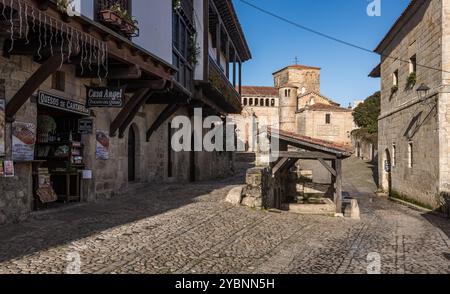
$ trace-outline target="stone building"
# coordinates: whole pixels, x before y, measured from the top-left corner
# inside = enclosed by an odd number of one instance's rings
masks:
[[[243,112],[239,115],[233,115],[234,120],[238,122],[238,136],[246,151],[257,151],[256,135],[261,127],[267,126],[309,137],[340,143],[351,143],[350,133],[355,127],[352,115],[352,109],[343,108],[337,103],[321,94],[320,89],[320,68],[300,65],[291,65],[273,73],[274,81],[274,87],[268,87],[246,86],[242,88],[242,100]]]
[[[450,125],[449,83],[450,61],[450,0],[413,0],[399,18],[375,50],[381,56],[381,63],[370,73],[371,77],[381,77],[381,114],[379,118],[379,132],[378,145],[379,155],[378,166],[380,173],[380,187],[394,196],[434,209],[444,206],[444,199],[450,190],[450,138],[448,130]]]
[[[5,13],[0,18],[13,25],[0,25],[0,162],[0,224],[23,220],[34,210],[57,207],[72,202],[106,199],[127,191],[138,189],[151,182],[183,182],[215,178],[228,175],[233,172],[233,156],[232,152],[172,151],[171,136],[176,130],[170,125],[173,117],[183,115],[194,121],[194,108],[201,108],[204,115],[217,115],[224,119],[229,113],[241,113],[240,96],[241,66],[251,55],[231,1],[227,0],[184,0],[175,8],[176,1],[155,0],[151,10],[144,9],[148,2],[141,0],[103,1],[75,1],[80,16],[71,16],[53,1],[19,0],[3,2],[0,7]],[[114,2],[138,18],[139,24],[117,25],[117,16],[112,9]],[[89,93],[101,93],[107,100],[95,100],[96,96]],[[197,43],[193,45],[187,40],[195,35]],[[87,105],[90,100],[105,104]],[[201,18],[194,22],[194,10]],[[191,136],[203,138],[203,134],[195,133]],[[123,96],[123,101],[110,94]],[[14,174],[8,174],[13,166]]]

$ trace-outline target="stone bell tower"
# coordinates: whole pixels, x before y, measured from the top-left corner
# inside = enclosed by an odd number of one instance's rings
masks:
[[[296,125],[295,116],[298,109],[298,96],[312,92],[320,93],[320,68],[300,65],[293,65],[284,68],[278,71],[273,74],[275,87],[279,90],[279,105],[280,127],[281,130],[292,132],[296,132]]]

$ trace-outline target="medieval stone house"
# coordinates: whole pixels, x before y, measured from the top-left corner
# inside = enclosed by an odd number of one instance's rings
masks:
[[[444,197],[450,190],[450,139],[448,130],[450,121],[449,113],[450,109],[449,85],[450,59],[450,0],[413,0],[399,18],[375,50],[381,56],[381,64],[374,69],[369,76],[381,78],[381,114],[379,118],[379,132],[378,145],[379,155],[378,166],[380,173],[380,187],[394,196],[434,209],[443,206]]]
[[[150,182],[183,182],[214,178],[233,173],[233,154],[229,152],[174,152],[171,147],[171,117],[183,115],[193,119],[194,108],[202,107],[203,115],[217,115],[223,118],[229,114],[241,112],[240,97],[241,66],[251,55],[231,0],[214,0],[152,1],[152,9],[148,9],[148,0],[125,0],[117,1],[101,0],[75,1],[80,16],[71,16],[66,8],[51,0],[17,0],[3,2],[0,7],[5,13],[0,16],[0,141],[0,224],[25,219],[31,211],[55,207],[68,203],[109,198],[121,193],[137,189]],[[87,107],[91,98],[87,86],[96,93],[123,93],[122,99],[99,101],[106,104]],[[138,23],[127,21],[132,16],[136,16]],[[121,8],[121,14],[116,9],[118,4]]]
[[[320,68],[300,65],[293,65],[284,68],[274,73],[274,87],[267,87],[247,86],[243,87],[242,100],[243,112],[239,115],[232,115],[238,123],[238,137],[246,147],[246,151],[257,151],[257,140],[255,135],[261,127],[267,126],[305,136],[338,143],[351,143],[350,133],[354,128],[354,124],[351,109],[343,108],[338,104],[320,93]]]

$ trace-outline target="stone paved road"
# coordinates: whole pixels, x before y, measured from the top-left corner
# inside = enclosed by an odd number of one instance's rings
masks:
[[[344,165],[345,190],[359,199],[362,211],[362,221],[316,216],[303,216],[286,213],[279,214],[254,210],[242,207],[234,207],[223,202],[227,192],[242,181],[242,176],[221,181],[175,186],[155,186],[131,196],[127,195],[108,202],[84,205],[66,210],[36,216],[24,223],[0,227],[0,273],[62,273],[71,268],[70,260],[76,260],[79,253],[82,273],[366,273],[368,253],[375,252],[381,255],[382,273],[450,273],[450,221],[431,215],[425,215],[384,199],[376,198],[372,195],[376,188],[368,165],[356,159],[348,159]]]

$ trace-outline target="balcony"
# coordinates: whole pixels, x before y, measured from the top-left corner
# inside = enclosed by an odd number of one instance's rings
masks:
[[[95,3],[95,8],[97,20],[112,29],[125,36],[129,38],[133,37],[137,37],[139,34],[139,30],[137,21],[132,17],[131,10],[131,0],[97,0]]]
[[[213,59],[210,57],[209,59],[208,76],[209,77],[207,81],[197,81],[197,84],[200,84],[204,93],[208,100],[212,102],[228,113],[233,113],[237,114],[241,113],[242,109],[241,102],[240,103],[241,97],[239,93]]]

